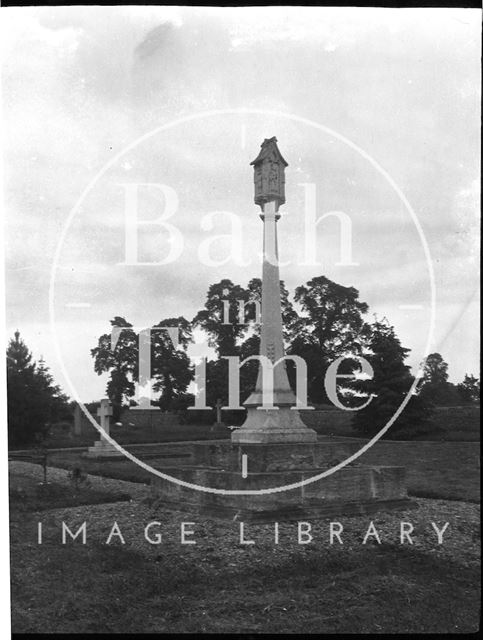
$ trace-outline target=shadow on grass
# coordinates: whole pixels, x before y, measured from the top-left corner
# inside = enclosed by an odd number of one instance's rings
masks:
[[[325,548],[300,549],[286,553],[232,549],[226,552],[162,547],[150,560],[128,548],[97,545],[63,547],[48,545],[39,550],[25,549],[12,558],[13,629],[17,632],[185,632],[362,633],[469,632],[477,629],[479,601],[479,570],[434,554],[388,544],[354,550]]]

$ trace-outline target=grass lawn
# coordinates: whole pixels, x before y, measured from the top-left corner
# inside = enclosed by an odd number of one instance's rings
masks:
[[[73,452],[55,452],[49,458],[49,466],[65,469],[71,469],[75,467],[79,467],[84,471],[90,474],[134,482],[149,484],[152,474],[146,471],[134,463],[124,457],[113,460],[100,460],[83,458],[79,453]],[[149,459],[146,462],[153,466],[157,465],[156,459]],[[163,459],[160,463],[165,465],[171,463]]]
[[[17,473],[10,476],[9,487],[9,499],[10,509],[14,511],[30,511],[35,510],[40,511],[58,508],[90,504],[110,503],[118,501],[125,501],[130,499],[129,494],[121,492],[115,494],[93,489],[84,482],[77,487],[73,486],[63,486],[53,482],[48,482],[44,484],[29,476]]]
[[[436,498],[450,500],[461,500],[469,502],[480,502],[480,462],[479,443],[459,442],[394,442],[385,441],[377,443],[358,460],[364,464],[405,466],[407,470],[409,494],[417,497]]]
[[[480,405],[470,405],[458,407],[435,407],[431,421],[431,425],[427,433],[414,437],[411,441],[458,442],[471,442],[480,440]],[[352,427],[352,413],[341,410],[328,410],[320,412],[302,412],[304,422],[310,427],[316,430],[319,435],[351,437],[357,436]]]
[[[296,524],[281,523],[280,544],[275,545],[269,529],[263,525],[250,525],[250,536],[257,544],[242,546],[234,533],[237,523],[202,518],[153,506],[143,501],[151,475],[127,459],[108,461],[83,459],[77,451],[52,453],[47,474],[48,486],[39,485],[40,466],[11,462],[10,493],[12,628],[15,633],[368,633],[471,633],[478,629],[480,600],[479,529],[479,444],[472,442],[406,442],[380,441],[356,462],[364,464],[407,466],[409,494],[418,498],[419,509],[337,519],[344,524],[344,545],[330,546],[327,541],[328,522],[314,522],[314,544],[300,545],[288,535]],[[78,539],[62,546],[59,527],[64,519],[72,530],[87,521],[88,539],[84,546]],[[91,474],[92,485],[74,489],[62,470],[78,467]],[[162,522],[162,544],[152,546],[142,538],[146,522]],[[180,545],[179,522],[195,521],[197,545]],[[401,520],[415,524],[416,544],[401,546],[397,531]],[[382,544],[360,544],[370,519],[384,535]],[[107,534],[116,520],[127,541],[106,545]],[[449,523],[444,545],[438,545],[430,522]],[[147,463],[160,468],[177,464],[173,458],[147,458]],[[37,522],[42,520],[44,541],[37,544]]]
[[[149,428],[135,428],[111,426],[111,435],[122,445],[127,444],[169,442],[179,442],[193,440],[208,440],[223,437],[229,438],[231,433],[229,429],[220,429],[214,437],[212,426],[199,424],[187,425],[164,426],[162,430],[155,431]],[[84,447],[92,446],[99,437],[98,432],[93,429],[93,433],[81,436],[72,434],[55,433],[46,439],[45,446],[50,449],[61,448]]]
[[[274,557],[247,567],[210,570],[210,566],[163,554],[152,564],[133,551],[92,546],[79,553],[78,549],[24,554],[18,561],[17,570],[29,572],[31,585],[16,583],[15,590],[20,607],[14,615],[13,628],[18,632],[49,630],[53,632],[169,632],[174,633],[231,632],[314,633],[382,633],[467,632],[476,631],[478,605],[478,568],[462,568],[450,561],[442,561],[429,555],[388,548],[361,551],[351,557],[332,558],[327,553],[315,552],[281,561]]]

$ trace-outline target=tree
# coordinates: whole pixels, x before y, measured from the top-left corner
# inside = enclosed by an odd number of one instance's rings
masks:
[[[257,356],[260,352],[260,341],[261,325],[257,320],[255,313],[256,309],[255,304],[247,304],[245,315],[248,337],[240,344],[239,351],[240,361],[244,360],[251,356]],[[289,298],[289,293],[285,286],[283,281],[280,281],[281,310],[284,342],[287,350],[296,335],[301,321]],[[253,360],[244,364],[240,371],[240,394],[242,403],[248,397],[255,387],[259,369],[259,361]],[[262,289],[262,280],[254,277],[247,285],[248,301],[258,301],[261,309]]]
[[[325,372],[333,360],[340,356],[360,355],[367,331],[367,325],[361,316],[369,310],[367,304],[358,300],[359,292],[354,288],[339,285],[320,275],[297,289],[295,299],[302,307],[302,315],[298,314],[289,298],[289,293],[282,280],[280,284],[282,318],[286,354],[301,356],[307,364],[308,374],[308,394],[311,402],[327,402],[324,384]],[[249,302],[256,300],[261,303],[262,283],[259,278],[253,278],[248,284],[246,289],[226,279],[209,287],[205,308],[194,317],[193,324],[207,331],[209,338],[208,344],[216,349],[217,357],[237,355],[243,360],[250,356],[259,354],[261,328],[255,317],[256,306]],[[240,389],[242,402],[254,388],[259,368],[258,362],[252,361],[243,365],[240,371]],[[225,400],[228,390],[228,367],[225,361],[216,366],[211,365],[212,379],[217,388],[216,395]],[[290,360],[286,363],[290,384],[295,387],[295,367]],[[239,318],[239,304],[241,300],[245,305],[244,318]],[[208,395],[210,381],[207,368]]]
[[[456,387],[452,383],[448,382],[448,365],[439,353],[432,353],[427,356],[423,368],[423,374],[420,384],[420,391],[421,397],[437,406],[450,406],[459,404],[459,395]]]
[[[220,400],[225,407],[229,404],[229,366],[228,361],[224,358],[213,360],[209,360],[206,364],[206,405],[210,407],[215,407]],[[239,378],[240,398],[235,399],[242,405],[254,389],[258,370],[258,362],[255,360],[245,363],[239,370]],[[258,336],[253,336],[242,344],[239,356],[240,362],[251,355],[258,355],[258,345],[255,353],[245,351],[246,346],[251,340],[259,345],[259,340]],[[237,410],[237,412],[226,412],[224,415],[232,422],[241,410]]]
[[[479,403],[480,399],[480,380],[472,375],[465,374],[464,380],[457,385],[457,390],[460,397],[463,402],[468,403]]]
[[[239,323],[239,301],[248,302],[249,294],[242,286],[233,284],[230,279],[223,279],[218,283],[211,285],[208,290],[204,309],[199,311],[192,322],[193,326],[202,328],[208,335],[208,345],[216,350],[218,357],[239,354],[238,341],[246,331],[246,322]]]
[[[48,419],[48,423],[56,422],[63,420],[68,420],[72,418],[72,412],[69,399],[62,391],[59,385],[55,385],[53,378],[48,367],[42,357],[36,367],[36,372],[41,392],[45,397],[50,398],[48,405],[49,414]]]
[[[49,424],[53,419],[57,419],[60,414],[68,410],[68,399],[54,383],[51,375],[45,363],[41,360],[38,366],[34,361],[31,353],[26,345],[20,337],[20,333],[16,331],[7,348],[7,383],[8,417],[9,446],[28,445],[42,440],[48,432]]]
[[[280,280],[280,290],[282,321],[283,332],[284,340],[287,345],[291,343],[297,332],[300,324],[300,319],[289,298],[289,293],[285,286],[284,281]],[[262,294],[262,280],[259,278],[254,278],[248,283],[247,290],[249,300],[257,300],[261,306]],[[256,335],[260,335],[260,325],[255,323],[255,306],[246,304],[245,318],[251,323]]]
[[[386,320],[376,321],[372,325],[366,352],[364,356],[373,368],[374,374],[370,380],[358,380],[354,386],[367,397],[373,396],[369,404],[364,408],[354,412],[352,425],[362,435],[371,437],[387,424],[403,401],[414,382],[414,378],[410,373],[410,368],[404,362],[410,350],[402,346],[392,326]],[[386,434],[386,438],[399,438],[410,437],[423,433],[429,428],[431,413],[431,406],[421,395],[413,394],[405,408]]]
[[[308,378],[307,383],[309,400],[314,403],[328,403],[324,384],[326,372],[329,365],[338,358],[343,356],[360,355],[368,338],[369,328],[362,316],[368,312],[368,304],[359,300],[359,292],[353,287],[344,287],[320,275],[295,290],[295,301],[301,305],[302,313],[299,319],[294,322],[294,336],[287,353],[302,357],[307,364]],[[293,368],[289,362],[288,368],[289,378],[293,385],[294,375]]]
[[[447,382],[448,378],[448,365],[439,353],[432,353],[427,356],[423,369],[424,372],[422,380],[426,383],[435,385]]]
[[[192,340],[190,324],[182,317],[162,320],[150,330],[150,368],[153,391],[161,392],[156,402],[163,410],[169,410],[179,395],[185,392],[193,377],[192,369],[186,351],[188,343]],[[114,420],[118,420],[123,407],[135,396],[135,382],[139,380],[139,346],[140,336],[136,334],[131,324],[121,317],[115,317],[111,322],[111,326],[123,329],[119,334],[115,348],[111,349],[111,334],[104,334],[98,340],[98,346],[91,350],[94,361],[94,368],[98,375],[109,371],[110,377],[107,385],[106,392],[113,405]],[[178,341],[181,349],[175,348],[167,331],[160,331],[160,327],[178,327]]]
[[[151,331],[151,373],[155,381],[152,390],[161,392],[157,402],[162,410],[169,411],[178,406],[190,383],[193,379],[193,369],[186,351],[188,345],[192,340],[191,326],[184,317],[162,319]],[[155,328],[178,326],[178,341],[181,348],[175,348],[167,331],[160,331]]]
[[[94,369],[98,376],[109,371],[110,377],[105,391],[113,406],[113,418],[116,422],[120,416],[123,405],[134,396],[135,390],[134,380],[138,378],[138,360],[139,340],[131,324],[121,317],[117,316],[109,322],[114,327],[118,327],[124,329],[120,332],[114,351],[111,347],[111,334],[104,334],[98,338],[98,346],[90,350],[94,361]]]

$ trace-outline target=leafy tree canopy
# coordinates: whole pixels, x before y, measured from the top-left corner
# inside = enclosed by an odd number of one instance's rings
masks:
[[[185,393],[189,384],[193,378],[193,369],[185,350],[192,340],[191,325],[184,317],[162,319],[150,329],[150,344],[141,350],[142,355],[147,354],[150,359],[149,367],[153,384],[152,391],[160,393],[156,402],[163,410],[169,410],[180,395]],[[112,326],[119,329],[113,350],[112,334],[103,334],[98,340],[98,345],[90,351],[94,361],[94,369],[99,375],[106,372],[110,374],[107,385],[106,392],[113,405],[114,419],[118,419],[123,407],[134,397],[136,389],[135,383],[140,382],[140,340],[147,340],[147,334],[136,334],[133,326],[122,317],[117,316],[110,321]],[[161,328],[177,327],[178,349],[174,345],[168,331]],[[141,371],[146,370],[142,366]]]
[[[368,405],[353,414],[353,428],[363,435],[372,436],[379,432],[393,416],[411,390],[414,380],[409,367],[405,362],[410,350],[402,346],[392,326],[386,320],[376,321],[370,326],[370,335],[364,356],[372,366],[374,374],[371,379],[359,380],[354,384],[355,388],[372,398]],[[431,413],[431,405],[416,393],[412,393],[408,403],[386,434],[386,438],[400,438],[409,437],[422,433],[429,429]]]
[[[465,374],[463,382],[457,385],[457,389],[460,397],[463,402],[470,403],[480,403],[480,380],[472,375]]]

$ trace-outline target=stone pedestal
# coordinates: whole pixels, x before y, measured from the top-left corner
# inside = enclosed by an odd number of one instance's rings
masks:
[[[231,438],[232,442],[237,444],[250,443],[313,443],[317,441],[317,435],[315,431],[309,428],[303,423],[297,410],[286,407],[265,410],[255,406],[247,408],[247,417],[242,427],[233,431]]]
[[[192,444],[190,463],[179,467],[163,467],[163,472],[190,483],[223,490],[223,493],[211,493],[187,488],[153,475],[151,482],[151,494],[158,506],[168,505],[192,514],[210,515],[217,517],[262,522],[372,513],[390,509],[406,509],[417,505],[407,498],[404,467],[350,465],[322,479],[291,489],[252,495],[234,495],[226,492],[237,490],[266,490],[296,483],[312,478],[347,458],[360,447],[360,443],[326,439],[316,443],[245,444],[239,445],[227,442]],[[243,475],[243,459],[244,455],[247,474]]]

